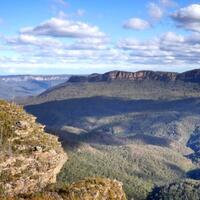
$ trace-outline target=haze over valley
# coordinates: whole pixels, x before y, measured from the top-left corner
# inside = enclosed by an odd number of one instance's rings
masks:
[[[0,7],[0,200],[200,200],[200,41],[200,0],[142,0],[138,1],[126,0],[121,1],[111,0],[50,0],[30,1],[2,0]]]

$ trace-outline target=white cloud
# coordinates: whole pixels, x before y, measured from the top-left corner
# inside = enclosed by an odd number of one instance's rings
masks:
[[[200,34],[194,34],[186,36],[181,35],[171,32],[167,32],[161,36],[144,41],[140,41],[133,38],[122,39],[116,44],[112,44],[107,38],[81,38],[71,41],[71,44],[64,42],[66,41],[42,36],[38,36],[22,35],[17,37],[7,38],[7,42],[11,48],[6,50],[15,52],[15,56],[2,57],[0,60],[1,65],[9,67],[15,66],[20,68],[20,66],[32,66],[34,69],[39,67],[46,68],[53,68],[53,66],[58,66],[64,69],[70,70],[72,66],[76,66],[77,70],[83,69],[82,66],[85,66],[88,70],[91,69],[96,70],[97,68],[91,66],[112,66],[112,69],[119,67],[124,68],[128,66],[131,70],[136,69],[133,67],[139,66],[143,69],[159,69],[159,67],[170,70],[171,65],[176,68],[171,68],[171,70],[179,69],[177,67],[186,66],[190,66],[195,67],[199,65],[200,61]]]
[[[69,37],[73,38],[92,37],[104,37],[106,36],[105,33],[101,32],[97,26],[92,26],[82,22],[78,21],[73,21],[65,19],[57,18],[50,18],[52,19],[46,21],[35,27],[28,27],[21,29],[20,33],[25,34],[40,35],[56,37]]]
[[[83,9],[78,9],[76,13],[78,17],[79,15],[80,17],[84,15],[85,15],[86,11]]]
[[[181,35],[177,35],[176,33],[172,32],[167,32],[162,38],[163,41],[165,41],[176,44],[178,41],[178,43],[183,42],[184,42],[185,38]]]
[[[160,0],[161,5],[165,7],[173,7],[177,5],[177,3],[171,0]]]
[[[171,8],[177,6],[177,5],[174,1],[170,0],[159,0],[161,1],[150,2],[147,7],[148,9],[149,16],[152,18],[149,20],[153,20],[153,22],[158,21],[160,21],[164,16],[169,15],[169,8]]]
[[[163,9],[161,8],[156,4],[151,2],[148,6],[148,11],[150,16],[155,20],[160,20],[162,17],[164,13]]]
[[[119,41],[117,47],[124,50],[129,56],[129,62],[133,62],[143,64],[151,65],[155,65],[159,64],[162,66],[166,64],[166,63],[175,65],[179,66],[184,64],[185,66],[190,65],[197,66],[200,62],[199,54],[200,52],[200,34],[198,34],[187,36],[178,35],[172,32],[167,32],[163,36],[147,41],[140,42],[140,41],[133,39],[127,39]]]
[[[195,44],[193,45],[198,44],[200,44],[200,33],[193,33],[193,34],[187,37],[186,41],[190,43],[191,44]]]
[[[139,18],[132,18],[128,20],[123,24],[123,27],[127,29],[142,30],[150,28],[150,26],[149,22]]]
[[[107,38],[86,38],[82,39],[79,39],[74,42],[76,43],[74,43],[68,47],[69,49],[88,50],[104,50],[108,49],[109,42]]]
[[[12,69],[16,65],[16,69],[21,66],[29,66],[31,70],[41,67],[46,69],[58,66],[64,69],[71,70],[72,66],[76,68],[76,70],[83,70],[82,66],[85,66],[85,69],[91,69],[96,70],[95,66],[109,66],[113,69],[119,66],[124,69],[128,66],[132,70],[139,66],[145,69],[149,69],[162,67],[162,69],[170,69],[170,66],[177,67],[190,65],[194,67],[200,64],[200,33],[194,33],[188,36],[179,35],[172,32],[168,32],[158,37],[144,41],[140,41],[134,38],[121,39],[117,44],[113,43],[107,38],[105,33],[101,32],[98,27],[86,24],[86,23],[68,20],[66,16],[61,15],[60,17],[53,18],[42,23],[35,27],[31,27],[22,29],[18,36],[9,37],[5,37],[4,46],[0,49],[0,65],[8,69]],[[142,30],[150,27],[150,25],[147,21],[137,18],[133,18],[125,21],[124,28]],[[192,18],[197,15],[194,12]],[[153,16],[158,18],[161,16]],[[4,50],[5,54],[1,54]],[[70,41],[69,37],[73,38]]]
[[[63,45],[62,44],[61,42],[57,40],[52,38],[44,37],[40,38],[32,35],[25,35],[23,34],[18,36],[12,37],[7,37],[6,40],[7,43],[13,45],[32,45],[40,47],[48,47],[50,46],[57,47],[55,46],[59,47]]]
[[[177,11],[172,15],[172,19],[176,22],[178,27],[181,27],[186,29],[187,30],[195,31],[200,32],[200,4],[193,4],[186,7],[182,8]]]
[[[62,19],[67,19],[68,18],[68,14],[67,14],[64,12],[60,10],[57,14],[57,18]]]

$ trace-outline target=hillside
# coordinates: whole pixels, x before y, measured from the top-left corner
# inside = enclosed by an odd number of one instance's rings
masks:
[[[56,177],[63,165],[68,158],[56,136],[50,135],[44,132],[43,126],[35,122],[35,117],[24,112],[21,107],[14,104],[10,104],[4,101],[0,101],[0,125],[1,123],[0,134],[0,199],[5,200],[75,200],[73,199],[82,200],[88,200],[92,199],[97,200],[101,199],[110,200],[118,199],[121,200],[127,200],[122,188],[122,183],[117,181],[99,177],[88,178],[68,185],[63,182],[57,183]]]
[[[111,72],[105,75],[94,74],[80,79],[76,77],[71,77],[68,82],[62,84],[50,89],[36,97],[29,99],[26,103],[25,109],[29,112],[38,117],[38,121],[46,125],[46,131],[55,133],[60,138],[65,149],[68,153],[70,159],[64,166],[58,176],[58,180],[62,182],[71,183],[82,179],[89,176],[101,176],[119,180],[123,182],[125,191],[128,199],[145,200],[154,187],[161,187],[171,182],[184,179],[190,175],[190,178],[195,178],[199,166],[199,152],[200,102],[200,91],[198,78],[193,81],[183,80],[177,80],[180,74],[161,73],[156,72],[157,76],[152,72],[144,74],[145,80],[141,80],[142,76],[137,74],[137,80],[131,80],[134,76],[128,73]]]
[[[47,126],[47,129],[51,130],[52,132],[60,130],[60,132],[67,130],[70,132],[67,127],[73,127],[81,129],[83,133],[86,132],[102,132],[117,135],[145,134],[158,136],[169,137],[174,140],[180,140],[184,145],[192,132],[194,132],[197,126],[200,122],[200,113],[199,106],[200,100],[199,98],[176,100],[129,100],[120,98],[102,97],[93,97],[91,98],[72,99],[59,101],[54,101],[41,104],[26,106],[25,109],[29,112],[37,116],[39,121]]]
[[[146,70],[134,72],[118,71],[112,71],[102,74],[93,74],[86,76],[73,76],[69,78],[68,82],[99,82],[112,81],[121,80],[142,81],[146,80],[157,81],[162,81],[166,82],[173,81],[195,82],[200,82],[200,69],[193,69],[195,70],[188,71],[181,73],[170,72],[154,71],[144,71]]]
[[[147,80],[166,81],[175,81],[178,74],[173,72],[163,72],[145,71],[132,72],[118,71],[112,71],[102,74],[92,74],[88,76],[71,76],[68,82],[100,82],[105,81],[124,80]]]
[[[14,75],[12,76],[0,76],[0,98],[10,100],[10,99],[19,98],[28,96],[37,95],[49,88],[67,81],[70,76],[71,75],[46,75],[48,76],[42,75]]]
[[[57,184],[53,184],[49,185],[40,192],[28,195],[21,195],[18,197],[3,197],[2,196],[3,200],[117,200],[126,200],[126,196],[122,188],[122,183],[116,180],[111,180],[106,178],[96,177],[94,178],[86,178],[75,183],[73,183],[69,185],[63,184],[59,185]]]
[[[30,193],[36,192],[40,190],[48,184],[56,182],[56,176],[67,159],[67,157],[62,148],[60,143],[57,137],[50,135],[44,132],[44,126],[35,123],[35,117],[31,116],[24,112],[22,108],[14,104],[10,104],[0,100],[0,122],[1,126],[0,133],[1,142],[0,167],[0,191],[4,194],[10,195],[14,195]]]
[[[128,199],[135,198],[133,199],[140,200],[145,199],[151,191],[155,184],[160,185],[167,182],[186,177],[186,172],[195,167],[191,162],[182,156],[182,154],[170,149],[170,148],[147,144],[148,145],[140,144],[134,140],[128,142],[125,144],[106,144],[84,143],[79,144],[76,149],[75,149],[69,153],[69,161],[66,163],[58,176],[58,181],[69,183],[82,179],[89,176],[95,176],[108,177],[112,179],[116,179],[122,182]]]
[[[103,74],[94,74],[87,76],[73,76],[66,82],[49,89],[42,93],[36,97],[29,98],[23,101],[20,101],[21,104],[37,104],[49,101],[61,100],[77,98],[85,98],[98,96],[115,97],[131,99],[152,99],[156,100],[161,99],[177,99],[193,97],[200,97],[199,76],[199,70],[195,70],[180,74],[176,73],[168,72],[156,72],[150,71],[130,72],[114,71]]]
[[[185,199],[194,200],[199,200],[200,198],[200,183],[199,181],[189,180],[182,180],[184,181],[174,182],[159,188],[155,188],[151,194],[149,195],[148,200],[158,200],[162,199],[169,200],[187,200]]]

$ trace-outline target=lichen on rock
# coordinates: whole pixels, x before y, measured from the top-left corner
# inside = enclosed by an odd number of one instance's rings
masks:
[[[52,185],[47,187],[43,192],[35,194],[30,196],[23,197],[19,200],[127,200],[124,192],[122,188],[122,183],[117,181],[118,180],[112,180],[105,178],[95,177],[93,178],[87,178],[85,179],[67,186],[68,185]],[[19,199],[12,199],[14,200],[18,200]]]
[[[35,122],[36,118],[26,113],[22,107],[2,101],[0,101],[0,199],[3,200],[126,200],[125,194],[122,188],[122,184],[116,180],[112,180],[98,177],[85,179],[76,183],[72,183],[71,185],[58,185],[56,182],[56,176],[67,159],[67,155],[62,148],[60,143],[57,137],[44,132],[44,128],[45,127]]]
[[[23,108],[12,103],[8,103],[4,101],[0,101],[0,192],[4,195],[15,196],[21,194],[25,194],[38,192],[48,184],[56,182],[56,176],[67,159],[67,155],[63,150],[57,137],[44,132],[44,128],[45,127],[35,122],[36,118],[26,113]]]

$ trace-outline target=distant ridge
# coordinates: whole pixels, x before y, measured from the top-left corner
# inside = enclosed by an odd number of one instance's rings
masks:
[[[197,69],[189,71],[182,73],[171,72],[151,71],[141,71],[135,72],[117,71],[112,71],[102,74],[97,74],[97,73],[86,76],[71,76],[71,78],[67,81],[72,83],[75,82],[103,82],[107,81],[124,80],[145,80],[164,81],[177,81],[179,80],[187,82],[200,82],[200,69]]]
[[[49,88],[67,81],[71,75],[0,75],[0,98],[9,100],[18,98],[18,97],[22,98],[24,97],[37,95],[43,92]]]
[[[200,84],[200,69],[193,69],[195,70],[187,71],[178,75],[177,78],[177,79],[187,82],[199,82]]]
[[[50,81],[67,80],[70,76],[71,75],[67,75],[63,74],[64,75],[0,75],[0,81],[7,81],[5,82],[14,81],[18,82],[34,80],[37,81]]]

